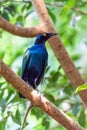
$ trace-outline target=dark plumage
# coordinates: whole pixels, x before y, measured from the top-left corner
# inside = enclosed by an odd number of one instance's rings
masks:
[[[41,33],[43,34],[39,34],[36,39],[34,45],[30,48],[27,49],[23,58],[22,65],[22,71],[21,78],[26,82],[32,87],[33,87],[35,90],[36,86],[38,86],[42,79],[44,74],[45,69],[47,65],[48,59],[48,54],[45,46],[45,42],[51,37],[54,35],[56,35],[56,33]],[[20,97],[24,97],[21,95],[20,93]]]

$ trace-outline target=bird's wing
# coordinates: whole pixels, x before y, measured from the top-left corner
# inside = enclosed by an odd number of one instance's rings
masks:
[[[46,68],[48,64],[47,60],[48,61],[46,58],[43,68],[42,77],[41,75],[42,79],[43,79]]]
[[[29,47],[26,51],[24,57],[23,55],[22,66],[21,77],[23,77],[27,64],[29,62],[30,58],[30,50]]]
[[[48,62],[48,56],[43,65],[43,66],[42,70],[38,78],[37,84],[38,84],[43,81],[43,79],[46,67],[47,67],[48,63],[47,60]]]

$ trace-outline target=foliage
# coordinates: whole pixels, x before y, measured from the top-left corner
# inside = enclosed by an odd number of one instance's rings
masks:
[[[77,90],[76,88],[76,93],[82,90],[83,90],[87,89],[87,84],[86,83],[84,84],[80,86],[78,86]]]
[[[50,16],[51,17],[55,27],[67,50],[73,61],[76,65],[78,69],[82,74],[83,78],[86,78],[87,60],[86,61],[87,43],[87,11],[87,2],[83,0],[49,0],[45,0],[45,3],[48,10],[48,12]],[[45,76],[42,83],[39,87],[40,91],[52,102],[69,116],[76,121],[86,129],[87,129],[87,114],[85,109],[83,108],[82,103],[78,96],[78,95],[75,94],[75,91],[69,80],[67,78],[59,63],[57,61],[48,43],[47,42],[47,47],[49,55],[49,66],[46,71]],[[28,105],[27,101],[19,98],[18,93],[14,88],[1,77],[0,78],[0,129],[3,130],[18,130],[20,127],[23,120],[26,109]],[[32,39],[27,39],[11,35],[3,30],[0,30],[0,58],[1,58],[20,76],[21,65],[21,61],[24,53],[27,47],[31,46],[34,40]],[[21,0],[19,1],[4,0],[0,2],[0,15],[10,22],[19,26],[28,26],[37,25],[38,23],[38,19],[35,13],[34,14],[34,10],[30,1]],[[47,115],[40,110],[36,108],[33,108],[27,119],[27,121],[25,126],[25,130],[29,129],[36,130],[52,130],[50,129],[59,130],[66,130],[59,124],[58,124],[52,119]]]

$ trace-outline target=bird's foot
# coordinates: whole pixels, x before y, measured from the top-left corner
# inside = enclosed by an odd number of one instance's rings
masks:
[[[42,96],[43,96],[38,89],[36,89],[37,91],[38,96],[39,94],[40,100]]]

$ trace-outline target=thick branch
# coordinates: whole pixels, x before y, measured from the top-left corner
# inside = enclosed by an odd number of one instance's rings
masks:
[[[41,27],[40,25],[36,27],[26,28],[17,26],[10,23],[6,20],[0,16],[0,28],[4,29],[6,31],[10,32],[10,33],[18,36],[27,37],[33,37],[38,35],[39,33],[44,32],[44,27]]]
[[[53,118],[62,125],[68,130],[84,130],[81,126],[76,123],[69,117],[60,110],[49,101],[43,96],[42,95],[37,93],[38,92],[29,86],[19,77],[8,67],[4,64],[2,60],[0,60],[0,74],[10,83],[24,96],[32,102],[33,106],[39,107],[41,109]]]
[[[56,56],[65,72],[67,76],[68,77],[75,88],[79,86],[80,85],[84,84],[85,82],[82,78],[80,74],[70,58],[61,41],[59,37],[57,36],[54,37],[49,40],[49,42]],[[55,30],[49,16],[47,11],[43,0],[32,0],[32,3],[35,8],[35,10],[37,13],[41,23],[45,25],[45,30],[47,30],[49,32],[55,32]],[[87,106],[87,90],[83,91],[82,91],[79,93],[85,105]]]

